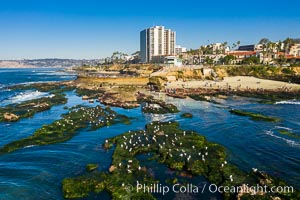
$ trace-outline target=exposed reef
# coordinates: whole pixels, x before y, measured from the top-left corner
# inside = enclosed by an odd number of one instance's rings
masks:
[[[155,99],[151,96],[148,96],[140,94],[138,98],[138,102],[142,104],[142,111],[145,113],[161,114],[172,113],[178,113],[179,111],[177,107],[175,105],[166,103],[165,102],[161,100]]]
[[[63,180],[63,193],[65,198],[79,198],[88,196],[92,192],[98,193],[105,190],[110,193],[113,199],[154,199],[153,194],[141,191],[137,191],[135,187],[137,183],[148,185],[155,183],[160,183],[151,174],[146,166],[142,166],[137,156],[141,154],[151,153],[153,159],[183,174],[191,174],[188,176],[195,176],[200,175],[206,177],[210,182],[220,186],[225,186],[232,187],[245,185],[246,187],[260,185],[269,188],[275,186],[285,186],[285,183],[255,169],[247,174],[231,164],[227,163],[225,150],[222,146],[208,141],[202,136],[195,132],[180,130],[178,122],[153,122],[145,126],[146,130],[134,131],[129,131],[123,134],[107,140],[103,145],[104,149],[109,149],[115,146],[113,155],[112,162],[109,172],[96,172],[88,173],[78,177],[72,178],[67,178]],[[251,193],[247,191],[233,193],[223,193],[224,199],[251,199],[256,198],[273,199],[278,196],[281,199],[297,199],[299,196],[299,192],[289,193]],[[179,180],[175,179],[173,181],[177,182]]]
[[[234,109],[230,110],[230,113],[237,115],[243,116],[247,116],[251,118],[249,119],[255,120],[259,120],[273,122],[277,122],[281,121],[281,119],[274,117],[266,116],[261,114],[245,111],[241,110],[237,110]]]
[[[129,124],[131,119],[126,116],[120,115],[115,112],[108,107],[104,108],[100,106],[94,107],[86,107],[76,106],[67,114],[62,115],[63,118],[52,123],[44,126],[39,129],[30,137],[12,142],[0,148],[0,154],[11,152],[22,148],[27,147],[38,145],[45,145],[57,143],[66,141],[72,138],[77,134],[79,129],[87,128],[90,130],[95,130],[107,126],[114,124],[119,123]]]
[[[193,114],[189,113],[184,113],[180,115],[182,116],[180,117],[185,118],[193,118]]]
[[[19,103],[11,104],[0,108],[0,121],[7,121],[14,122],[19,120],[19,119],[31,117],[36,113],[48,110],[53,106],[67,103],[67,99],[65,96],[64,92],[73,90],[75,88],[64,83],[65,82],[59,83],[54,82],[52,83],[38,83],[27,85],[17,85],[9,87],[9,89],[14,90],[18,90],[22,91],[27,90],[37,90],[43,92],[48,92],[50,96],[30,100]]]
[[[282,129],[278,130],[279,133],[283,135],[286,135],[292,138],[300,139],[300,135],[297,134],[285,129]]]

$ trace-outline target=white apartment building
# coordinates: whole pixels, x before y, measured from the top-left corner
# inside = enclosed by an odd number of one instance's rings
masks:
[[[176,33],[177,32],[172,31],[169,29],[165,29],[165,27],[163,26],[155,26],[144,30],[140,32],[140,55],[141,61],[142,63],[146,63],[151,62],[153,57],[158,56],[166,56],[175,55]]]
[[[186,53],[187,52],[187,48],[185,47],[179,46],[181,45],[176,45],[175,48],[175,54],[178,55],[183,54],[181,53]]]
[[[300,56],[300,44],[295,44],[291,46],[289,52],[290,55],[296,56]]]

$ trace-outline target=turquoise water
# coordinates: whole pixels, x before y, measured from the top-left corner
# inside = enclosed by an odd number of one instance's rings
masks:
[[[76,136],[67,142],[51,145],[26,148],[0,156],[0,199],[63,199],[61,191],[61,182],[63,178],[77,176],[84,173],[86,164],[91,163],[98,163],[100,171],[106,171],[110,165],[112,152],[103,150],[102,145],[104,140],[129,130],[144,129],[145,124],[153,120],[178,120],[182,128],[196,131],[206,136],[208,140],[216,142],[226,147],[229,157],[228,161],[247,171],[254,167],[286,180],[290,184],[299,189],[300,185],[300,140],[283,135],[278,132],[279,129],[288,129],[296,134],[300,134],[300,104],[285,102],[285,104],[269,105],[258,104],[254,99],[236,97],[228,100],[222,100],[220,105],[206,102],[198,102],[191,99],[174,99],[166,96],[166,101],[171,102],[178,106],[181,112],[192,112],[195,118],[187,119],[180,118],[180,114],[155,115],[143,114],[140,108],[129,110],[118,108],[112,108],[116,111],[129,116],[135,117],[131,125],[119,124],[94,131],[87,131],[83,130]],[[72,92],[67,92],[68,101],[66,105],[53,106],[50,110],[35,114],[33,118],[23,119],[14,123],[0,123],[0,147],[12,141],[30,136],[33,132],[44,124],[48,124],[60,118],[61,114],[67,112],[63,107],[81,104],[92,105],[83,101]],[[19,71],[15,69],[0,69],[0,102],[4,101],[20,95],[20,91],[10,91],[5,88],[9,84],[22,83],[40,81],[57,81],[74,79],[73,75],[63,75],[55,69],[23,69]],[[281,118],[283,121],[276,123],[253,121],[245,117],[233,115],[228,112],[229,108],[243,109]],[[154,175],[161,177],[168,172],[167,168],[158,165],[152,164]],[[91,199],[109,199],[108,194],[103,193],[96,196],[92,196]],[[204,180],[199,177],[193,180],[202,184]],[[27,80],[27,76],[35,77]],[[220,198],[216,194],[213,198]],[[95,102],[93,106],[99,104]],[[48,72],[52,75],[47,76]]]

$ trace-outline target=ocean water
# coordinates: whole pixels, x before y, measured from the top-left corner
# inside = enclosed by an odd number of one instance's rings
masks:
[[[249,171],[253,167],[267,172],[275,176],[283,179],[296,188],[300,189],[300,140],[279,134],[278,130],[283,129],[289,130],[295,134],[300,134],[300,107],[299,102],[291,100],[272,105],[259,104],[255,100],[248,98],[234,97],[227,100],[222,100],[220,105],[188,99],[183,100],[166,97],[166,101],[173,103],[179,107],[182,113],[161,115],[142,114],[140,107],[129,110],[118,108],[112,108],[118,112],[135,118],[131,125],[119,124],[93,131],[80,131],[78,135],[66,142],[51,145],[30,147],[0,156],[0,199],[6,200],[23,199],[63,199],[61,188],[61,183],[64,178],[77,176],[84,173],[86,164],[91,163],[99,163],[99,171],[107,171],[111,162],[112,151],[106,151],[101,148],[105,139],[121,134],[126,131],[131,130],[144,129],[145,124],[153,120],[167,121],[172,120],[178,120],[183,129],[194,130],[206,136],[208,140],[218,143],[226,147],[229,156],[228,161],[239,166],[242,170]],[[68,98],[67,104],[52,107],[50,110],[38,113],[33,118],[23,119],[14,123],[0,122],[0,146],[31,135],[44,124],[48,124],[60,118],[60,114],[68,112],[62,108],[66,106],[70,107],[78,104],[95,106],[100,103],[90,104],[78,97],[72,91],[66,93]],[[19,83],[70,80],[76,76],[60,72],[56,69],[0,69],[0,106],[6,101],[16,100],[21,101],[23,97],[29,98],[32,94],[34,99],[39,91],[10,91],[5,86]],[[274,123],[259,121],[253,121],[245,117],[229,114],[229,108],[243,109],[281,118],[281,122]],[[150,163],[149,167],[157,177],[162,177],[169,173],[168,169],[155,163]],[[110,199],[109,195],[105,192],[90,197],[87,199]],[[184,119],[179,116],[184,112],[193,113],[194,117],[190,119]],[[204,194],[208,197],[220,199],[218,195]],[[203,178],[199,177],[194,182],[203,183]]]

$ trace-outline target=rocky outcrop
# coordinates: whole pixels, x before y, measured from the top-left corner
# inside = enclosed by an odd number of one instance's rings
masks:
[[[111,165],[109,169],[109,173],[110,171],[111,173],[117,168],[113,165]]]
[[[88,100],[90,98],[88,96],[84,95],[82,98],[82,100]]]
[[[154,72],[156,73],[151,74],[151,76],[149,80],[149,85],[151,85],[153,90],[163,90],[168,83],[180,80],[181,81],[201,80],[207,78],[211,79],[211,76],[209,75],[204,76],[203,73],[202,68],[170,68],[168,69],[164,69],[164,71]]]
[[[11,113],[4,113],[4,115],[3,116],[5,121],[15,121],[19,120],[19,116],[15,114]]]

